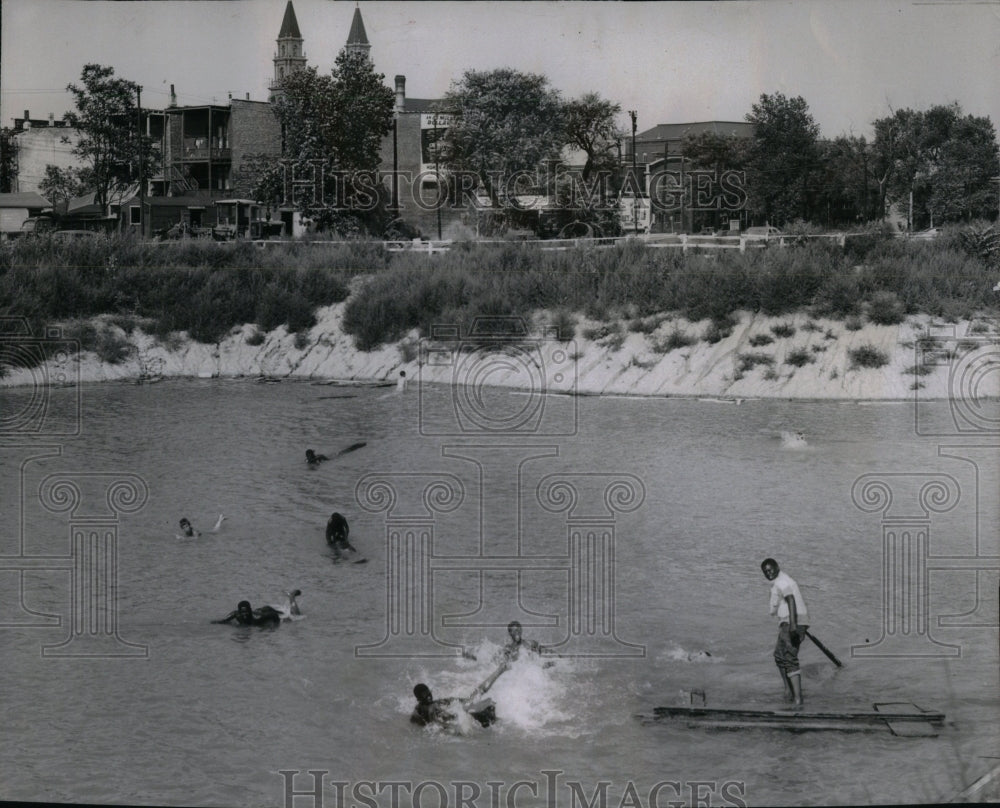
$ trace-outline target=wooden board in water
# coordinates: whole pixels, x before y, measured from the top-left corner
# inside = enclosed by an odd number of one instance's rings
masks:
[[[654,720],[679,720],[691,725],[729,729],[738,729],[752,727],[768,727],[795,730],[869,731],[909,726],[913,729],[908,734],[925,736],[936,734],[933,727],[942,725],[944,718],[944,713],[923,710],[913,705],[899,705],[900,709],[889,711],[885,709],[888,705],[878,705],[884,709],[862,712],[817,712],[788,710],[766,710],[730,708],[684,707],[659,707],[654,709]]]

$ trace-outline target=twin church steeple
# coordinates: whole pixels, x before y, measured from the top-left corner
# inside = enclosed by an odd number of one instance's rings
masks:
[[[303,48],[304,40],[299,29],[292,1],[288,0],[277,39],[277,48],[274,58],[274,77],[270,87],[270,98],[272,102],[280,98],[284,81],[286,77],[306,66],[306,59]],[[368,41],[360,10],[356,5],[348,38],[345,47],[348,52],[360,53],[368,57],[371,46]]]

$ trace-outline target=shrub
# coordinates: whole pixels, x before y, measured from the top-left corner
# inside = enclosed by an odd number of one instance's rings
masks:
[[[761,347],[773,343],[773,339],[769,334],[759,333],[761,334],[756,334],[750,337],[749,342],[750,346],[755,347]]]
[[[119,364],[125,361],[135,351],[135,347],[122,335],[110,329],[104,329],[97,335],[96,344],[94,349],[97,356],[104,362],[110,364]]]
[[[933,366],[925,364],[915,364],[904,370],[904,374],[908,374],[916,376],[922,376],[931,374],[933,371]]]
[[[849,331],[859,331],[863,326],[863,322],[861,318],[857,316],[850,316],[845,319],[844,324],[845,328]]]
[[[659,353],[666,353],[681,348],[689,346],[697,342],[696,338],[687,334],[678,328],[674,328],[666,337],[653,341],[653,350]]]
[[[769,355],[760,353],[740,353],[738,356],[738,370],[744,373],[759,365],[771,366],[774,362],[773,357]]]
[[[787,338],[793,336],[796,332],[795,327],[789,323],[779,323],[772,326],[771,331],[775,337],[782,338]]]
[[[265,334],[259,328],[254,328],[252,332],[245,338],[245,342],[247,345],[256,347],[262,345],[265,341]]]
[[[882,325],[892,325],[901,323],[905,318],[905,307],[894,292],[888,291],[882,291],[874,294],[868,306],[868,317],[872,322]]]
[[[808,363],[812,363],[815,360],[810,351],[804,348],[799,348],[791,351],[786,355],[785,362],[790,365],[797,367],[801,367]]]
[[[714,319],[710,324],[706,330],[703,339],[711,344],[715,344],[731,335],[736,323],[730,315],[722,318]]]
[[[559,341],[567,341],[573,339],[575,335],[576,320],[570,312],[565,309],[559,309],[556,313],[551,324],[556,336]]]
[[[860,367],[863,368],[878,368],[888,364],[889,358],[885,353],[870,345],[864,345],[847,351],[852,364],[852,368]]]
[[[294,343],[294,347],[298,350],[305,350],[309,345],[309,335],[304,331],[300,331],[295,334]]]

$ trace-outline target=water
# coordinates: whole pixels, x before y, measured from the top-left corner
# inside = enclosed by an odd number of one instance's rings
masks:
[[[345,804],[358,806],[381,783],[378,804],[389,805],[393,780],[405,806],[420,782],[419,802],[489,805],[573,805],[604,792],[607,804],[867,804],[947,800],[998,762],[997,571],[964,571],[996,561],[929,562],[929,629],[935,641],[959,647],[961,657],[851,657],[851,645],[875,644],[882,633],[882,513],[861,511],[852,501],[852,486],[860,476],[879,472],[894,485],[895,506],[915,515],[906,487],[930,474],[952,479],[962,499],[946,513],[930,513],[931,556],[967,559],[998,553],[997,457],[989,436],[922,437],[916,433],[912,406],[591,398],[551,400],[540,424],[551,433],[577,423],[575,435],[434,437],[455,425],[448,389],[427,387],[395,395],[380,389],[220,381],[172,381],[150,386],[109,385],[83,387],[80,436],[9,438],[0,446],[4,509],[0,553],[9,556],[27,556],[68,557],[70,515],[41,508],[38,487],[53,473],[70,473],[87,496],[100,496],[101,472],[138,475],[149,488],[148,503],[118,521],[117,627],[121,640],[149,648],[140,658],[50,658],[40,651],[67,638],[71,625],[43,625],[27,614],[71,615],[70,569],[29,569],[19,602],[18,571],[1,571],[4,730],[0,737],[0,799],[284,807],[287,770],[299,770],[293,790],[312,790],[310,770],[325,771],[324,805],[340,805],[334,780],[346,783]],[[409,725],[413,684],[426,681],[438,696],[466,695],[490,672],[509,617],[519,615],[528,637],[553,645],[567,637],[567,565],[504,574],[461,568],[454,558],[559,557],[567,553],[567,512],[540,509],[535,492],[552,473],[570,475],[582,493],[574,518],[602,511],[593,473],[614,474],[645,489],[642,506],[614,513],[614,630],[622,654],[643,646],[645,656],[559,657],[550,668],[526,654],[491,689],[501,722],[460,736]],[[810,607],[813,632],[847,664],[839,671],[810,643],[802,651],[806,704],[818,710],[867,709],[874,701],[905,701],[944,711],[949,720],[939,738],[903,739],[884,733],[719,732],[644,722],[635,717],[704,689],[710,706],[780,707],[781,687],[770,656],[775,634],[759,560],[770,554],[798,581]],[[461,505],[434,518],[432,614],[439,638],[478,657],[364,657],[354,652],[387,636],[386,513],[360,509],[355,488],[371,474],[454,475],[465,489]],[[300,588],[303,618],[273,630],[211,625],[241,601],[278,604],[290,588]],[[325,521],[334,509],[346,514],[366,564],[334,564],[322,538]],[[71,433],[77,416],[73,390],[52,390],[44,429]],[[206,532],[221,511],[227,518],[219,534],[176,539],[181,515]],[[491,390],[489,405],[524,412],[523,395]],[[28,390],[4,390],[0,402],[8,413],[28,407]],[[924,411],[938,433],[950,428],[947,403]],[[334,458],[314,470],[306,467],[306,447]],[[939,617],[966,613],[955,625],[938,625]],[[336,452],[362,440],[367,446],[338,458]]]

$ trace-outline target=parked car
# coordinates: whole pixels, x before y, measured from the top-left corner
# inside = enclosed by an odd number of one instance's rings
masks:
[[[763,239],[767,239],[782,236],[783,234],[778,228],[771,226],[757,226],[748,228],[743,235],[748,238]]]
[[[58,230],[52,233],[53,239],[58,241],[69,242],[98,239],[103,235],[98,232],[90,230],[69,229],[65,230]]]

